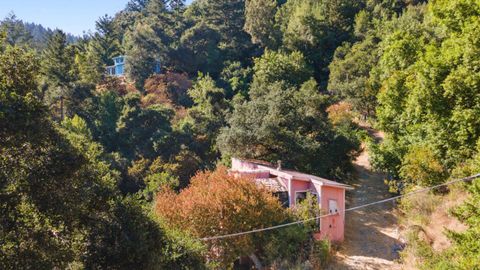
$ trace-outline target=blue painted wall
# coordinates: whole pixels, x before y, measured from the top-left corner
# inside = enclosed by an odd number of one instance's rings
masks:
[[[115,76],[119,77],[125,75],[125,56],[124,56],[113,57],[114,65],[106,68],[106,71],[107,75]],[[152,71],[155,74],[159,74],[161,71],[161,66],[160,61],[155,61],[155,65]]]

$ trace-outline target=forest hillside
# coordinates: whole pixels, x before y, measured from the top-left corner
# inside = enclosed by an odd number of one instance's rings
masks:
[[[187,6],[183,0],[130,0],[125,8],[114,15],[98,18],[95,31],[78,37],[19,20],[12,14],[0,22],[0,269],[242,269],[244,262],[270,269],[320,269],[326,267],[338,247],[327,241],[314,241],[315,221],[265,233],[211,241],[202,238],[310,219],[320,214],[309,196],[295,209],[285,209],[271,192],[228,173],[232,157],[276,163],[280,159],[283,167],[345,183],[354,183],[357,176],[353,162],[366,146],[369,151],[371,168],[383,176],[392,197],[480,172],[480,1],[471,0],[196,0]],[[473,180],[451,187],[438,188],[426,193],[421,205],[430,206],[428,211],[409,200],[397,200],[398,215],[406,225],[406,246],[397,263],[416,262],[413,267],[421,269],[480,269],[480,180]],[[441,214],[463,226],[461,231],[434,229],[449,242],[445,248],[436,250],[421,232],[433,224],[425,221],[441,204],[450,206]],[[106,71],[120,55],[125,61],[121,76],[109,76]],[[370,140],[365,125],[385,133],[383,141]],[[461,194],[463,200],[452,204],[452,194]]]

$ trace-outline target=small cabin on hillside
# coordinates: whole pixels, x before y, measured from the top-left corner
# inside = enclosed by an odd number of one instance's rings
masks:
[[[125,76],[125,64],[126,56],[122,55],[112,58],[113,62],[114,60],[114,65],[106,67],[106,74],[110,76],[120,77]],[[154,67],[152,71],[153,74],[158,74],[161,72],[161,68],[160,61],[155,61],[155,63]]]
[[[316,176],[296,171],[283,169],[280,162],[277,166],[267,162],[254,160],[244,160],[232,158],[232,167],[230,171],[233,175],[251,177],[255,180],[257,184],[265,186],[271,189],[272,191],[286,207],[293,207],[299,202],[306,198],[308,193],[312,194],[316,198],[322,212],[322,214],[332,214],[320,219],[318,231],[315,235],[315,239],[327,239],[334,242],[340,242],[344,240],[345,208],[345,190],[354,189],[350,186]]]

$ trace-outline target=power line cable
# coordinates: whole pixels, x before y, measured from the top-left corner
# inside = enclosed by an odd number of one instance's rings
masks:
[[[404,194],[373,202],[349,208],[344,210],[337,213],[331,213],[293,222],[278,225],[269,227],[256,229],[235,233],[216,236],[200,238],[200,240],[205,241],[209,241],[228,238],[249,234],[260,232],[273,230],[290,226],[304,223],[337,214],[351,211],[387,202],[396,200],[404,197],[408,197],[416,194],[424,192],[444,186],[447,186],[459,182],[466,182],[480,177],[480,173],[466,177],[457,179],[451,181],[436,185],[424,188]]]

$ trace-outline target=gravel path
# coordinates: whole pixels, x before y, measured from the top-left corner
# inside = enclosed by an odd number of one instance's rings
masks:
[[[365,208],[346,213],[345,241],[341,245],[332,262],[328,269],[401,269],[401,265],[396,262],[398,255],[394,250],[395,245],[399,243],[397,221],[394,212],[394,207],[393,202]],[[356,188],[347,194],[347,208],[379,200],[390,197],[387,186],[383,182],[384,176],[378,173],[372,172],[368,158],[368,153],[365,149],[355,162],[355,166],[357,174],[357,181],[351,184]],[[370,134],[380,141],[383,137],[382,133],[372,131]]]

